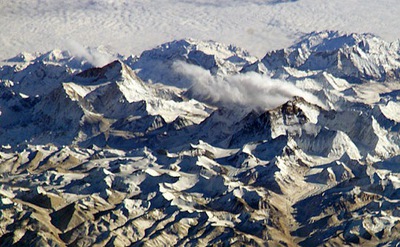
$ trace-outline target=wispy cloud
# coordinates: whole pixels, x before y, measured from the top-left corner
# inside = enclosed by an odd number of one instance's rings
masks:
[[[73,56],[80,58],[85,60],[94,66],[98,67],[103,66],[115,60],[115,59],[116,58],[111,55],[94,48],[86,47],[85,47],[79,43],[73,40],[68,40],[65,44],[66,47]]]
[[[322,102],[314,95],[298,88],[294,85],[288,82],[281,80],[272,79],[266,76],[255,73],[251,73],[231,75],[221,77],[211,75],[209,71],[198,66],[192,65],[182,62],[175,62],[173,66],[175,71],[183,76],[188,80],[192,82],[192,86],[189,90],[190,95],[196,99],[217,105],[231,108],[234,107],[247,107],[264,110],[274,108],[284,103],[293,97],[298,96],[302,97],[311,103],[323,106]]]

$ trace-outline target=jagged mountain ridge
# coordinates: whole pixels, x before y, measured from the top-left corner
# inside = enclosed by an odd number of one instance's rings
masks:
[[[22,135],[16,137],[14,143],[12,136],[3,136],[11,143],[2,143],[15,145],[24,140],[40,144],[55,142],[61,144],[70,144],[84,141],[99,133],[104,133],[116,121],[131,117],[144,117],[148,115],[159,115],[164,122],[164,118],[170,122],[178,116],[182,117],[193,116],[192,121],[197,122],[209,114],[205,111],[207,107],[198,102],[184,100],[178,93],[179,89],[158,89],[154,86],[145,84],[134,72],[121,61],[115,61],[101,68],[95,68],[86,70],[71,76],[64,82],[53,81],[54,89],[40,96],[31,97],[27,96],[19,100],[6,97],[3,98],[5,112],[2,115],[3,119],[13,119],[15,115],[22,107],[15,106],[12,102],[16,101],[20,104],[33,98],[37,100],[24,112],[25,122],[31,121],[33,125],[40,126],[39,134],[34,133],[30,136],[28,131],[24,131]],[[27,127],[23,122],[20,126],[14,123],[3,126],[9,130]],[[36,142],[36,135],[49,135],[50,131],[53,136]],[[15,90],[13,85],[7,89],[13,91],[8,94],[15,94],[21,90],[18,86]],[[35,86],[42,89],[40,84]],[[62,138],[69,135],[64,141]]]
[[[381,81],[391,81],[399,79],[399,65],[400,61],[399,50],[400,45],[399,41],[391,43],[386,42],[371,34],[346,34],[335,31],[324,31],[326,32],[313,33],[306,35],[296,44],[289,48],[270,52],[260,61],[269,69],[275,70],[285,66],[295,68],[304,71],[324,71],[329,73],[336,77],[345,79],[351,83],[359,83],[370,80]]]
[[[257,58],[250,56],[249,53],[238,47],[231,45],[227,46],[213,41],[204,42],[190,39],[169,42],[159,46],[151,50],[144,51],[137,60],[131,64],[132,68],[139,70],[138,75],[144,80],[149,80],[155,83],[162,83],[168,85],[173,85],[179,87],[189,87],[191,83],[187,81],[172,69],[173,65],[175,61],[183,61],[187,63],[196,65],[208,70],[214,75],[218,74],[237,73],[242,67],[250,62],[254,62]]]
[[[399,117],[400,104],[397,96],[400,86],[396,74],[399,69],[399,47],[368,34],[344,34],[328,31],[310,34],[300,43],[282,51],[270,52],[262,59],[257,61],[239,48],[216,43],[185,40],[170,42],[136,57],[122,58],[103,67],[86,69],[87,64],[81,61],[82,67],[69,67],[76,59],[63,52],[50,52],[46,55],[13,61],[18,65],[2,67],[0,107],[0,142],[3,146],[0,152],[0,206],[2,214],[0,242],[7,245],[60,246],[112,245],[127,246],[134,244],[153,245],[276,245],[303,246],[329,244],[397,244],[400,224],[397,210],[398,164],[400,152]],[[290,97],[284,104],[268,109],[204,102],[191,97],[191,83],[174,70],[175,61],[188,63],[228,82],[230,75],[259,73],[266,80],[270,77],[281,78],[318,97],[319,105],[299,96]],[[348,61],[345,67],[339,67],[337,61]],[[53,70],[63,72],[52,80]],[[36,76],[42,70],[44,77]],[[43,81],[49,87],[43,89]]]

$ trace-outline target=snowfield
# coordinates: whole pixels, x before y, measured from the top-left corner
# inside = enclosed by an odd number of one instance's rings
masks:
[[[103,0],[58,2],[43,0],[1,2],[0,127],[0,246],[320,246],[396,246],[400,244],[400,43],[397,34],[396,16],[399,8],[394,1],[331,1],[318,4],[309,0],[287,1],[207,1],[109,1]]]

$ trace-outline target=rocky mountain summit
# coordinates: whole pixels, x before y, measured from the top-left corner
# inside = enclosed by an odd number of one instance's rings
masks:
[[[68,51],[54,51],[44,54],[22,54],[3,62],[0,72],[0,246],[206,246],[210,245],[257,246],[327,246],[355,245],[394,246],[399,243],[400,233],[399,197],[396,190],[400,187],[400,81],[400,42],[389,43],[371,34],[347,34],[330,31],[307,34],[299,43],[285,49],[267,53],[262,59],[257,59],[238,47],[190,39],[170,42],[136,56],[122,57],[102,67],[92,67],[82,58],[73,57]]]

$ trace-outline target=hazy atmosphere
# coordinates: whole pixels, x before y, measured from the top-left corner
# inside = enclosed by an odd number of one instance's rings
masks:
[[[334,0],[326,1],[304,0],[293,1],[277,0],[214,1],[210,0],[185,1],[171,0],[139,0],[135,1],[119,0],[72,0],[63,2],[51,0],[18,0],[14,1],[0,1],[0,26],[1,30],[0,45],[0,60],[8,58],[22,51],[33,52],[43,52],[54,49],[69,49],[71,42],[91,47],[104,46],[112,52],[140,55],[142,51],[175,39],[192,38],[203,40],[211,40],[239,46],[249,51],[254,55],[261,56],[273,49],[283,48],[292,44],[303,34],[315,31],[330,30],[337,30],[360,33],[371,32],[389,41],[398,39],[400,28],[398,16],[400,6],[396,0],[369,1],[359,0]]]
[[[287,246],[400,246],[400,5],[398,0],[146,0],[21,0],[9,1],[1,0],[0,9],[0,246],[58,247],[115,246]]]

